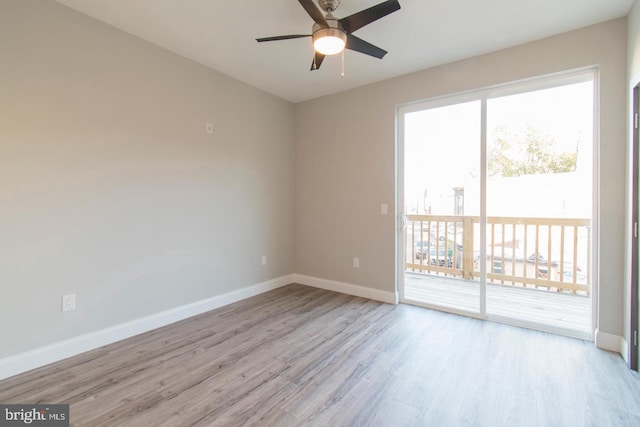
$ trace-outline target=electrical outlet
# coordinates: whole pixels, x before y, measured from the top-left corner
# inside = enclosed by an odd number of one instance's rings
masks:
[[[360,266],[360,261],[358,257],[354,257],[353,260],[353,267],[355,268],[359,268]]]
[[[388,204],[384,203],[382,204],[381,205],[381,214],[383,215],[387,215],[388,213]]]
[[[263,255],[261,260],[262,266],[266,266],[267,264],[267,256],[265,255]]]
[[[74,294],[69,294],[71,295],[66,295],[62,296],[62,311],[64,312],[71,311],[76,309],[76,295]]]

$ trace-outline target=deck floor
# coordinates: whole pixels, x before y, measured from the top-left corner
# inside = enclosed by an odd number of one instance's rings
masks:
[[[587,296],[487,283],[487,315],[512,319],[516,321],[537,324],[543,327],[564,330],[584,336],[591,336],[591,299]],[[414,302],[476,313],[479,312],[479,297],[480,289],[479,282],[466,281],[461,279],[406,272],[404,297],[407,302]]]

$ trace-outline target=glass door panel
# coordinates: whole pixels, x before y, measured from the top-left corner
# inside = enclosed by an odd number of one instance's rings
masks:
[[[487,230],[486,234],[487,290],[487,316],[504,317],[525,324],[535,324],[550,328],[576,331],[591,334],[591,215],[593,203],[593,79],[584,79],[580,82],[487,99]]]
[[[480,305],[479,266],[480,234],[479,222],[480,214],[480,197],[481,101],[472,101],[404,113],[404,196],[406,224],[404,236],[405,263],[404,288],[404,300],[465,312],[478,313]]]

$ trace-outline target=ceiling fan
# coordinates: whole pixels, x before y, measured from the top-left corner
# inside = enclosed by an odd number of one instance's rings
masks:
[[[326,55],[333,55],[342,52],[345,48],[381,59],[388,52],[353,35],[353,32],[383,17],[400,9],[400,3],[396,0],[389,0],[341,19],[335,18],[332,14],[340,4],[340,0],[318,0],[319,7],[325,11],[325,15],[313,4],[313,0],[297,0],[315,22],[312,27],[312,34],[301,34],[285,35],[272,37],[258,38],[256,42],[267,42],[308,37],[312,37],[315,51],[311,71],[319,69]]]

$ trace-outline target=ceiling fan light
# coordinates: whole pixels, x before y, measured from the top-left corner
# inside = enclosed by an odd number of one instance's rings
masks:
[[[326,55],[332,55],[340,53],[344,48],[345,44],[344,40],[337,37],[329,36],[325,36],[327,37],[322,37],[315,40],[314,45],[315,50],[320,53]]]
[[[324,55],[334,55],[343,51],[346,44],[346,34],[338,28],[321,28],[313,34],[314,45],[314,49],[318,52]]]

